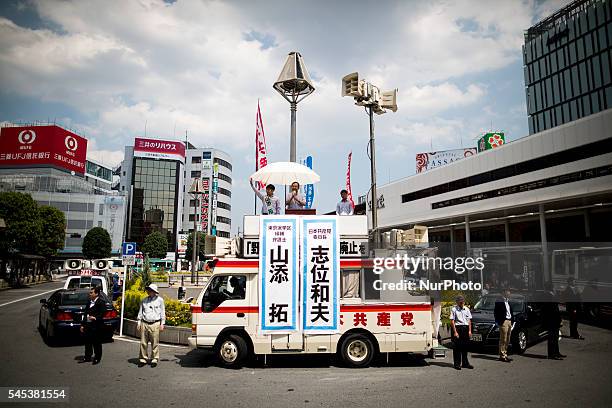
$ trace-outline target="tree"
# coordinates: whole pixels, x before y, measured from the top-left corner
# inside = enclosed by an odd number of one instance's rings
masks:
[[[4,192],[0,194],[0,218],[4,219],[6,228],[0,230],[0,256],[5,258],[11,253],[18,252],[30,254],[35,254],[38,247],[38,243],[40,238],[42,225],[39,221],[39,210],[37,204],[30,195],[17,192]]]
[[[103,227],[94,227],[88,231],[83,240],[82,249],[83,255],[87,258],[92,259],[107,258],[111,256],[112,248],[112,242],[109,234]]]
[[[204,243],[206,235],[204,232],[198,232],[198,261],[202,261],[206,260],[205,253],[205,247]],[[189,233],[187,241],[187,246],[185,254],[185,259],[191,262],[193,258],[193,233]]]
[[[58,251],[64,248],[65,238],[66,220],[63,212],[54,207],[46,206],[39,206],[39,220],[41,227],[41,232],[38,244],[38,254],[48,258],[56,255]]]
[[[145,240],[142,246],[142,252],[150,257],[155,258],[165,258],[167,253],[168,241],[165,235],[158,231],[155,231],[146,236]]]

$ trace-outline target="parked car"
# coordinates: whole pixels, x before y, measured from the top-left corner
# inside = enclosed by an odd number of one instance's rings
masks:
[[[38,328],[48,342],[52,342],[55,338],[63,336],[75,337],[80,335],[80,328],[86,306],[89,301],[89,289],[60,289],[52,294],[48,299],[41,299]],[[106,337],[111,339],[115,329],[119,328],[119,314],[105,294],[101,291],[100,296],[104,301],[106,305],[106,310],[103,317],[106,330]]]
[[[544,325],[542,309],[541,303],[534,301],[534,294],[512,294],[509,300],[513,313],[515,321],[511,334],[511,344],[512,350],[518,353],[523,353],[530,345],[539,341],[547,337],[548,332]],[[495,300],[502,298],[501,294],[492,293],[485,295],[477,302],[472,311],[472,344],[479,346],[496,345],[499,343],[499,327],[495,324],[494,315]]]

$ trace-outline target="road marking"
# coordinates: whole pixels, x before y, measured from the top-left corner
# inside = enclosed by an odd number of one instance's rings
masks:
[[[119,340],[127,342],[140,344],[139,340],[130,339],[125,337],[113,336],[113,340]],[[173,348],[187,348],[187,346],[183,345],[173,345],[169,344],[159,343],[159,346],[161,346]]]
[[[34,295],[19,299],[15,300],[2,304],[0,304],[0,307],[6,306],[11,304],[25,300],[32,299],[30,298],[38,297],[45,294],[57,291],[60,288],[56,288],[56,289],[51,290]]]

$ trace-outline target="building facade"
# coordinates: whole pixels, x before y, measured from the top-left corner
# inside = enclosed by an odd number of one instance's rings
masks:
[[[576,0],[527,30],[523,50],[524,71],[528,116],[529,134],[537,133],[599,112],[612,107],[612,78],[611,74],[612,54],[612,0]]]
[[[185,194],[183,202],[183,213],[181,229],[183,233],[193,232],[195,221],[199,231],[225,238],[229,238],[231,233],[231,203],[232,181],[232,167],[230,155],[218,149],[206,148],[188,148],[186,152],[185,177]],[[195,179],[201,179],[205,193],[196,199],[187,193]]]
[[[499,247],[506,251],[496,266],[518,275],[534,272],[540,289],[544,280],[551,278],[552,252],[562,246],[565,250],[612,244],[612,135],[612,108],[605,111],[512,142],[430,171],[405,178],[378,188],[378,225],[381,230],[406,229],[416,225],[429,226],[429,241],[443,247],[447,244],[454,250],[465,253],[475,249]],[[507,257],[510,246],[515,253],[521,253],[520,262],[512,262]]]
[[[125,146],[125,156],[120,169],[120,191],[126,193],[129,201],[128,216],[125,229],[126,241],[136,242],[138,246],[142,245],[147,235],[157,230],[165,235],[168,241],[168,252],[176,252],[177,235],[182,213],[185,149],[183,142],[152,139],[136,138],[134,146]]]
[[[64,128],[53,124],[3,127],[0,133],[0,191],[15,191],[30,194],[38,204],[55,207],[64,213],[66,219],[65,248],[59,253],[59,257],[78,257],[82,255],[82,240],[92,227],[104,227],[111,237],[113,254],[120,255],[125,215],[125,198],[116,192],[111,191],[112,177],[112,169],[94,160],[86,159],[87,147],[87,140]]]

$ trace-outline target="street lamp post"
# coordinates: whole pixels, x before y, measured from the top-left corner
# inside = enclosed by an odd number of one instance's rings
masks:
[[[360,80],[357,72],[345,76],[342,80],[342,96],[349,96],[354,98],[356,105],[365,107],[369,116],[369,130],[370,134],[369,151],[370,149],[371,192],[372,234],[375,247],[378,246],[379,238],[377,230],[378,226],[377,212],[378,204],[376,177],[376,165],[375,148],[374,125],[374,113],[379,115],[384,114],[388,110],[395,112],[397,111],[397,89],[381,92],[379,88],[362,79]]]
[[[290,162],[297,162],[296,145],[296,118],[297,104],[315,90],[306,68],[301,54],[297,52],[289,53],[282,70],[277,80],[272,87],[278,92],[290,103],[291,119],[290,154]]]
[[[194,197],[194,224],[192,242],[192,258],[191,279],[191,283],[194,284],[196,283],[196,270],[197,266],[198,244],[197,214],[198,196],[204,193],[202,184],[201,179],[195,178],[188,193]]]

